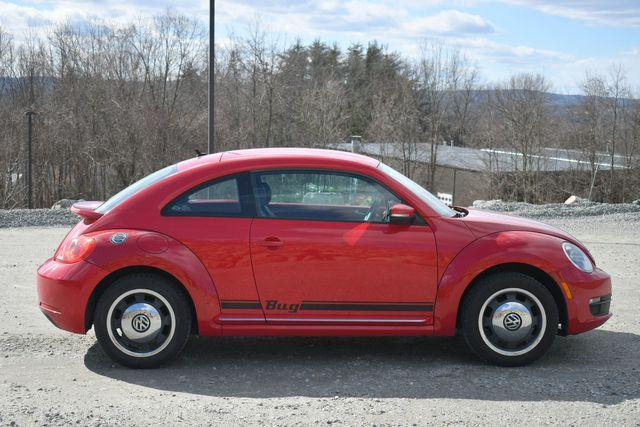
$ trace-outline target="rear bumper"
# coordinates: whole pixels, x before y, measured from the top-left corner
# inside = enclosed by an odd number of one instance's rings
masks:
[[[588,331],[598,327],[605,323],[612,315],[609,309],[608,302],[603,304],[597,303],[597,310],[594,304],[590,304],[590,300],[594,298],[610,297],[612,293],[612,287],[610,275],[597,268],[590,274],[583,273],[574,268],[563,271],[562,275],[568,284],[571,292],[571,297],[565,295],[567,303],[568,315],[568,321],[567,334],[576,334]]]
[[[40,309],[49,320],[61,329],[76,333],[86,333],[85,316],[87,303],[92,292],[96,285],[106,276],[106,272],[93,264],[83,261],[71,264],[66,264],[58,262],[53,259],[49,259],[37,270],[37,285]]]

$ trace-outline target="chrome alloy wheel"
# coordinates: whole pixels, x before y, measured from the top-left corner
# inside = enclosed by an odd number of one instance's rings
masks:
[[[543,337],[547,326],[546,315],[543,305],[537,297],[524,289],[514,288],[507,288],[496,292],[487,299],[481,308],[478,319],[478,326],[482,340],[494,351],[504,356],[518,356],[526,353],[536,347]]]
[[[175,332],[176,321],[173,309],[166,299],[157,292],[147,289],[134,289],[119,296],[110,306],[107,317],[107,332],[112,343],[122,352],[133,357],[149,357],[159,353],[169,344]]]

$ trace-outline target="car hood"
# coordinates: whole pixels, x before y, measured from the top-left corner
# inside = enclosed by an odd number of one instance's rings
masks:
[[[585,248],[583,244],[570,234],[553,226],[536,221],[519,217],[470,208],[467,215],[462,219],[476,237],[480,238],[493,233],[511,231],[527,231],[551,235],[570,242],[578,246],[593,259],[589,251]]]

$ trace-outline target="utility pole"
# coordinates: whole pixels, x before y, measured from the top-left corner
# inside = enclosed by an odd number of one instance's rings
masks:
[[[33,126],[33,117],[36,113],[32,110],[28,110],[25,114],[27,118],[27,160],[26,165],[27,173],[26,171],[27,185],[27,205],[28,209],[32,209],[32,143],[32,138],[33,134],[32,130]]]
[[[27,117],[27,160],[26,165],[27,171],[26,175],[27,181],[27,208],[32,210],[32,157],[33,115],[35,115],[34,106],[35,101],[34,84],[34,68],[31,64],[29,71],[29,109],[24,113]]]
[[[208,83],[208,154],[215,152],[214,129],[215,114],[214,107],[214,85],[215,81],[214,78],[215,50],[215,27],[214,23],[215,17],[215,11],[214,0],[210,0],[209,40],[209,60]]]

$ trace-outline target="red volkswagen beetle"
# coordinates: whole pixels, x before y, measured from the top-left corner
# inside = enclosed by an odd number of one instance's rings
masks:
[[[472,351],[490,362],[506,366],[524,365],[537,359],[549,349],[556,335],[577,334],[597,327],[610,318],[611,283],[609,275],[598,268],[588,250],[569,234],[538,222],[470,209],[450,208],[413,181],[378,160],[350,153],[310,149],[256,149],[219,153],[184,161],[156,172],[131,185],[107,201],[78,203],[71,209],[82,218],[63,241],[53,257],[38,268],[38,289],[41,312],[61,329],[84,334],[93,324],[98,341],[113,359],[130,367],[152,367],[167,361],[181,352],[191,333],[204,336],[259,335],[453,335],[460,329]]]

